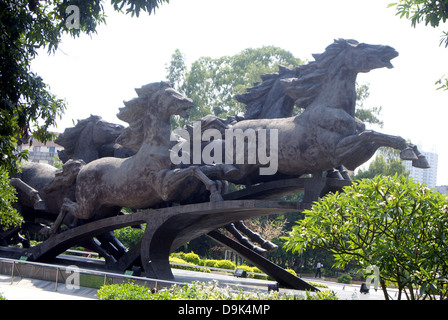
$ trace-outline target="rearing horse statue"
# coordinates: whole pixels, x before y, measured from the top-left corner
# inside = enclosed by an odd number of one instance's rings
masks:
[[[253,89],[246,97],[245,104],[250,98],[257,99],[268,95],[273,99],[269,87],[278,86],[279,81],[287,98],[293,100],[297,106],[306,110],[298,116],[283,118],[243,120],[228,126],[228,129],[240,129],[244,132],[248,129],[278,130],[278,167],[277,174],[273,176],[259,174],[260,163],[252,164],[224,164],[220,164],[221,170],[216,170],[219,166],[204,168],[204,172],[210,177],[221,179],[240,184],[255,183],[274,180],[281,177],[321,173],[334,168],[344,166],[350,170],[354,170],[372,157],[378,148],[383,146],[401,150],[401,160],[412,160],[414,166],[422,168],[430,167],[425,157],[411,144],[401,137],[389,135],[365,129],[365,125],[355,117],[356,97],[356,78],[358,73],[384,67],[392,68],[391,60],[399,55],[396,51],[388,46],[363,44],[353,40],[339,39],[325,49],[325,53],[314,55],[315,61],[294,69],[295,77],[288,78],[282,77],[265,77],[265,81],[269,82],[269,86],[262,82],[257,85],[265,88],[258,90]],[[235,142],[223,140],[213,140],[210,146],[225,149],[225,144]],[[269,144],[267,152],[277,152],[277,150],[269,150]],[[260,100],[254,104],[263,105]],[[291,108],[289,103],[286,109]]]
[[[218,201],[222,200],[219,188],[219,183],[212,181],[203,174],[198,167],[174,168],[170,160],[170,116],[174,114],[187,117],[188,111],[193,105],[192,101],[173,89],[168,82],[151,83],[136,90],[138,97],[124,103],[125,107],[117,114],[118,118],[130,124],[116,141],[130,149],[137,148],[136,154],[128,158],[105,157],[92,161],[81,168],[76,179],[76,202],[66,198],[63,204],[59,215],[48,233],[55,233],[67,213],[71,213],[74,217],[81,219],[102,218],[115,215],[124,207],[135,209],[151,208],[166,202],[180,202],[197,193],[204,185],[210,193],[210,201]]]

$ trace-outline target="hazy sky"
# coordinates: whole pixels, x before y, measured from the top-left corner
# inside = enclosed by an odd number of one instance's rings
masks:
[[[165,67],[174,51],[178,48],[185,54],[188,66],[201,56],[217,57],[236,54],[245,49],[272,45],[288,50],[299,58],[313,61],[311,53],[320,53],[337,38],[348,38],[371,44],[386,44],[395,48],[401,55],[392,61],[396,68],[376,70],[358,77],[358,82],[370,84],[370,96],[366,106],[383,106],[382,117],[385,124],[383,128],[373,128],[384,133],[399,135],[421,145],[424,151],[436,151],[439,155],[438,185],[448,185],[448,151],[446,139],[448,96],[448,91],[437,91],[434,83],[443,75],[448,73],[448,48],[438,47],[442,30],[448,31],[448,24],[436,29],[422,25],[412,29],[410,22],[395,15],[395,8],[386,8],[393,0],[270,0],[170,0],[170,4],[165,4],[151,16],[143,14],[138,18],[108,10],[107,25],[102,25],[92,37],[84,36],[74,39],[65,36],[57,54],[48,56],[44,50],[33,63],[33,70],[43,77],[57,96],[66,99],[68,108],[57,129],[61,132],[78,120],[86,118],[91,114],[98,115],[109,122],[120,123],[115,114],[123,105],[122,101],[136,97],[133,89],[148,83],[164,80],[166,76]]]

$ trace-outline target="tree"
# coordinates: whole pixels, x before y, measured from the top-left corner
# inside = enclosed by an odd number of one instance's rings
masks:
[[[11,204],[16,200],[16,192],[15,188],[10,185],[9,180],[9,174],[4,168],[0,168],[0,231],[9,229],[18,225],[22,222],[22,218],[16,210]]]
[[[292,53],[274,46],[268,46],[260,48],[248,48],[233,56],[225,56],[218,58],[202,57],[192,63],[191,68],[187,68],[184,54],[177,48],[171,57],[170,63],[166,66],[167,78],[174,86],[178,90],[192,99],[196,108],[190,112],[190,121],[198,119],[206,115],[211,114],[224,118],[228,115],[237,115],[245,112],[245,106],[234,99],[234,95],[243,93],[256,82],[260,81],[260,76],[278,71],[278,65],[283,65],[289,67],[297,66],[303,63],[299,58],[294,57]],[[382,126],[383,122],[379,118],[381,107],[366,107],[364,103],[370,94],[368,84],[357,85],[357,106],[356,117],[365,122]],[[172,121],[173,128],[183,126],[188,120],[177,117]],[[296,114],[302,110],[295,110]]]
[[[6,227],[17,225],[20,221],[10,204],[15,199],[14,190],[9,187],[9,172],[14,173],[18,168],[18,163],[22,160],[27,159],[27,152],[16,152],[16,146],[31,137],[43,142],[51,140],[54,135],[48,131],[62,115],[66,107],[66,102],[52,94],[48,86],[41,77],[31,71],[30,66],[39,49],[46,48],[49,54],[57,49],[63,35],[67,34],[76,37],[83,33],[89,35],[94,33],[98,24],[104,23],[106,18],[102,0],[47,0],[43,1],[33,0],[16,0],[12,1],[0,0],[0,164],[1,182],[0,225]],[[111,0],[114,10],[139,15],[142,10],[152,14],[158,6],[169,0]]]
[[[382,107],[373,106],[371,107],[366,107],[364,104],[368,98],[370,94],[369,84],[360,84],[356,83],[356,91],[357,95],[355,116],[362,121],[370,124],[377,125],[383,127],[384,123],[380,118]]]
[[[26,152],[19,153],[15,151],[17,144],[31,136],[36,139],[45,142],[53,138],[48,128],[55,125],[57,120],[63,113],[66,107],[65,101],[54,96],[41,77],[30,71],[30,64],[39,49],[46,48],[50,54],[56,50],[63,34],[69,34],[75,38],[82,33],[87,34],[95,33],[97,25],[105,22],[105,15],[102,0],[48,0],[44,1],[32,0],[18,0],[12,1],[0,0],[0,154],[0,167],[14,171],[19,161],[28,157]],[[114,10],[138,15],[143,10],[151,14],[162,3],[169,0],[111,0]]]
[[[411,20],[411,25],[415,28],[420,23],[424,22],[426,26],[429,25],[432,27],[438,27],[441,22],[445,23],[448,18],[448,0],[399,0],[398,3],[393,3],[389,4],[389,7],[396,7],[398,15],[402,18],[404,17]],[[439,85],[438,89],[448,90],[448,79],[444,76],[435,83]],[[448,48],[448,32],[444,31],[441,36],[440,42],[440,46],[444,44]]]
[[[237,94],[244,93],[246,89],[260,80],[260,76],[267,73],[277,72],[279,64],[290,67],[300,65],[302,61],[286,50],[273,46],[268,46],[260,48],[248,48],[233,56],[225,56],[218,58],[202,57],[193,62],[189,70],[186,68],[184,55],[178,50],[172,55],[170,63],[166,68],[167,72],[167,79],[174,84],[176,89],[192,99],[196,108],[190,112],[190,119],[194,120],[210,114],[225,118],[228,115],[236,115],[244,112],[244,105],[232,98]],[[176,125],[181,126],[185,124],[186,120],[178,118]]]
[[[356,175],[355,180],[370,178],[371,179],[378,175],[391,176],[395,175],[408,177],[410,173],[406,171],[406,168],[402,161],[399,157],[399,152],[393,149],[387,148],[381,148],[377,154],[375,158],[370,164],[367,170],[360,169]]]
[[[316,203],[311,210],[305,211],[305,219],[298,221],[287,238],[285,246],[294,252],[316,248],[331,252],[336,259],[335,266],[342,267],[351,261],[362,269],[375,266],[380,270],[378,276],[385,298],[389,299],[387,284],[392,281],[399,289],[398,300],[404,295],[409,299],[427,299],[446,298],[448,294],[446,283],[448,274],[448,196],[432,191],[425,186],[401,176],[387,177],[378,176],[373,179],[364,179],[349,187],[344,188],[343,192],[329,194]]]

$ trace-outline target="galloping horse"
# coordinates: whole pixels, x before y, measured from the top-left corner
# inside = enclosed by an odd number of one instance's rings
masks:
[[[170,116],[174,114],[186,117],[189,109],[193,106],[191,99],[186,98],[172,88],[168,82],[157,82],[148,84],[136,90],[138,97],[124,103],[125,107],[121,108],[116,117],[130,124],[116,141],[129,149],[138,148],[136,154],[128,158],[105,157],[92,161],[81,168],[76,179],[76,202],[66,198],[62,206],[60,214],[51,228],[50,233],[56,232],[59,227],[64,216],[68,213],[79,219],[101,218],[117,214],[122,207],[133,209],[151,208],[165,202],[180,202],[196,193],[203,187],[202,182],[210,193],[210,200],[215,201],[222,200],[218,184],[205,176],[198,167],[179,168],[173,169],[170,159]]]
[[[412,160],[414,166],[424,168],[429,167],[425,157],[411,144],[401,137],[389,135],[365,129],[365,125],[354,117],[356,104],[356,89],[355,85],[357,74],[361,72],[368,72],[377,68],[393,68],[390,60],[399,55],[394,49],[388,46],[363,44],[353,40],[339,39],[326,48],[325,52],[319,55],[314,55],[315,61],[294,69],[295,76],[290,78],[280,77],[276,79],[265,77],[270,86],[281,84],[285,93],[298,106],[305,109],[303,113],[297,116],[285,118],[243,120],[228,126],[230,130],[265,129],[268,133],[272,130],[278,130],[278,171],[276,175],[271,176],[259,174],[260,163],[252,164],[223,164],[213,167],[204,167],[204,173],[211,177],[241,184],[254,183],[273,180],[285,176],[299,176],[305,174],[318,174],[342,166],[353,170],[371,158],[379,147],[385,146],[400,150],[402,160]],[[247,103],[251,98],[256,99],[270,94],[268,85],[261,82],[258,87],[266,86],[258,91],[254,89],[244,98]],[[215,147],[225,149],[225,144],[234,141],[213,140]],[[289,101],[284,107],[285,113],[292,108]],[[261,101],[256,101],[255,105],[262,106]],[[277,151],[268,149],[267,153]]]

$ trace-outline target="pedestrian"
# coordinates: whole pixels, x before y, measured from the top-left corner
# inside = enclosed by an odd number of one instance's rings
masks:
[[[315,277],[316,279],[318,275],[320,279],[321,277],[321,269],[323,268],[323,264],[319,262],[317,264],[317,268]]]

